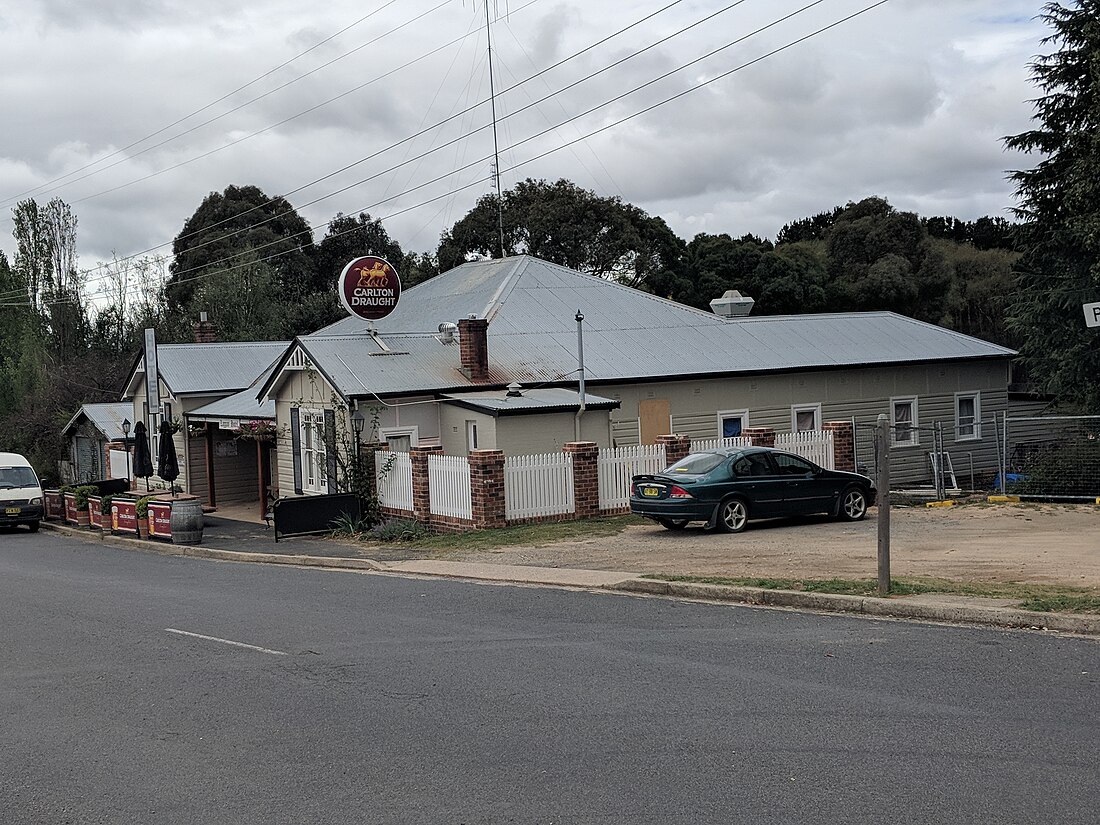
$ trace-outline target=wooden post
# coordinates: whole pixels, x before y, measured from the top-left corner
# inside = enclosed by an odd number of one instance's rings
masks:
[[[214,474],[214,447],[215,437],[214,435],[218,425],[212,422],[208,422],[206,426],[206,452],[206,469],[208,492],[208,505],[212,508],[216,508],[216,488]]]
[[[890,588],[890,508],[889,453],[891,431],[886,414],[880,414],[877,419],[877,465],[878,545],[877,551],[878,585],[878,595],[888,595]]]

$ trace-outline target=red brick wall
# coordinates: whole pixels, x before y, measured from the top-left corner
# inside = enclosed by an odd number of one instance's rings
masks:
[[[672,434],[673,435],[661,435],[656,438],[656,444],[664,444],[666,465],[670,466],[684,458],[690,453],[691,445],[691,440],[688,436]]]
[[[413,447],[410,451],[410,456],[412,467],[412,477],[414,509],[413,514],[416,520],[426,524],[431,522],[428,459],[429,455],[442,453],[444,447],[437,445]]]
[[[485,380],[488,374],[487,329],[488,323],[487,319],[472,319],[466,318],[458,322],[460,341],[460,355],[463,372],[472,380],[476,381]]]
[[[593,442],[571,442],[564,445],[564,451],[572,454],[573,466],[575,508],[575,518],[580,519],[592,518],[599,514],[598,464],[599,446]]]
[[[854,437],[852,421],[825,422],[821,429],[833,432],[834,452],[834,469],[855,472]]]
[[[504,452],[499,450],[473,450],[469,455],[471,482],[471,496],[473,520],[475,527],[482,529],[491,529],[505,526],[506,521],[505,517]]]
[[[774,447],[775,443],[775,431],[771,428],[748,428],[742,431],[741,435],[750,439],[753,446]]]

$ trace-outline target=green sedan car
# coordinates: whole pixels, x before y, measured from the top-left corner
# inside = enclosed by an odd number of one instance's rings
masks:
[[[694,520],[706,522],[706,526],[724,532],[741,532],[749,520],[825,513],[849,521],[861,520],[876,496],[871,478],[856,473],[824,469],[801,457],[778,450],[759,447],[734,447],[690,454],[657,475],[637,475],[632,478],[630,508],[632,513],[651,519],[669,529],[681,529]]]

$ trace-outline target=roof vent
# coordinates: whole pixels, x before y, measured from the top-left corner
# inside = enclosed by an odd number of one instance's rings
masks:
[[[513,382],[508,385],[506,395],[510,397],[522,397],[522,388],[520,384],[515,382]]]
[[[453,343],[458,329],[456,324],[448,322],[439,323],[438,329],[439,335],[439,339],[444,345]]]
[[[725,318],[742,317],[749,315],[755,302],[753,298],[743,295],[737,290],[726,290],[722,297],[711,300],[709,305],[713,313]]]

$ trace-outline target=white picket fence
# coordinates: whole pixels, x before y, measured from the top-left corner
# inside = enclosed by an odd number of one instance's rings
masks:
[[[775,438],[775,447],[805,458],[826,469],[835,469],[834,446],[833,433],[829,431],[806,431],[794,433],[778,433]]]
[[[691,444],[691,451],[696,452],[733,447],[745,447],[752,446],[752,441],[747,437],[740,436],[736,437],[732,437],[713,439],[692,439]]]
[[[469,463],[467,456],[435,455],[428,455],[430,512],[435,515],[466,519],[472,519],[471,481]]]
[[[376,457],[376,473],[378,497],[382,506],[410,511],[414,510],[413,497],[412,468],[411,455],[406,452],[377,452]]]
[[[572,455],[564,452],[556,453],[510,456],[505,459],[504,472],[505,496],[505,516],[507,520],[542,517],[575,512]]]
[[[620,509],[629,506],[631,479],[633,475],[658,473],[666,467],[664,445],[639,445],[633,446],[603,449],[599,450],[598,465],[599,508],[603,510]]]

